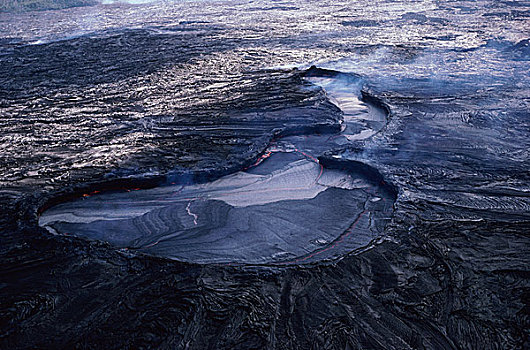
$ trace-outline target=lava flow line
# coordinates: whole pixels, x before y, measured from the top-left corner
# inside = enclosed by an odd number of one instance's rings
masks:
[[[192,200],[187,204],[186,211],[187,213],[194,218],[193,220],[195,225],[197,225],[197,223],[198,215],[192,212],[191,211],[190,207],[193,200]]]
[[[244,171],[257,166],[263,162],[265,160],[270,157],[273,153],[279,152],[282,151],[277,149],[273,149],[267,151],[258,158],[255,163],[247,167],[243,168],[243,172]]]
[[[354,229],[360,220],[363,216],[368,210],[364,209],[359,215],[356,219],[350,226],[339,238],[323,249],[317,250],[304,257],[298,258],[294,260],[278,263],[280,265],[293,264],[305,261],[329,250],[335,248],[339,244],[343,242],[345,238],[352,234]]]
[[[154,242],[143,247],[141,248],[143,249],[147,249],[152,247],[160,243],[160,240],[158,240]]]
[[[313,156],[308,154],[303,151],[299,150],[300,149],[295,148],[295,151],[301,154],[307,158],[308,158],[320,166],[320,172],[316,179],[314,183],[317,183],[320,179],[323,173],[323,166],[318,160],[318,159]]]

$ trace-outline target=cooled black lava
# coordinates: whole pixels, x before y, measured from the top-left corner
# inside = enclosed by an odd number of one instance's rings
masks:
[[[391,216],[395,194],[381,183],[363,174],[344,170],[323,168],[317,158],[333,148],[346,148],[352,142],[367,139],[387,124],[387,117],[384,110],[359,100],[360,78],[355,76],[313,68],[306,73],[308,80],[324,88],[327,94],[344,113],[340,133],[288,136],[275,140],[253,165],[244,170],[207,183],[165,187],[121,193],[86,196],[76,201],[61,204],[43,212],[39,223],[54,233],[67,234],[107,241],[120,248],[131,249],[179,260],[203,263],[276,263],[280,264],[303,263],[338,257],[365,246],[381,235]],[[294,112],[283,110],[286,115]]]
[[[530,238],[530,156],[529,1],[392,0],[160,1],[139,5],[126,4],[127,0],[89,6],[37,12],[1,12],[8,8],[45,8],[92,4],[98,0],[7,0],[0,4],[0,349],[528,349]],[[390,116],[386,121],[348,118],[344,103],[333,104],[332,84],[339,76],[355,86],[363,76],[362,100],[384,106]],[[258,191],[259,183],[277,188],[281,178],[305,191]],[[269,240],[260,240],[257,233],[269,230]],[[236,227],[237,218],[249,226]],[[217,246],[225,258],[214,255]],[[86,193],[86,200],[71,200]]]

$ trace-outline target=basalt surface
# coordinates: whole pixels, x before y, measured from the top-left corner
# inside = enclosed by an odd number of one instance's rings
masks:
[[[203,2],[158,2],[140,6],[120,4],[16,15],[0,14],[0,206],[0,343],[2,348],[121,348],[442,349],[520,349],[528,346],[530,190],[529,158],[528,9],[527,2],[491,1],[347,2]],[[82,230],[55,234],[40,226],[38,221],[62,205],[95,202],[106,194],[117,200],[151,193],[150,208],[160,201],[160,190],[218,185],[241,172],[239,182],[279,173],[307,175],[309,193],[293,198],[286,209],[285,202],[251,196],[234,200],[180,201],[167,214],[184,226],[218,225],[231,217],[224,212],[238,209],[237,217],[256,218],[255,206],[267,205],[272,216],[291,208],[311,226],[331,222],[345,233],[364,203],[372,203],[374,212],[385,214],[367,240],[324,259],[297,260],[316,250],[309,244],[328,244],[333,235],[294,243],[293,259],[243,261],[233,258],[217,260],[169,258],[160,252],[133,248],[157,242],[115,243],[107,237],[83,237]],[[326,90],[326,80],[342,75],[353,78],[363,101],[388,111],[384,125],[366,120],[356,124]],[[309,191],[322,169],[344,182],[344,175],[362,178],[364,189],[388,191],[377,196],[391,201],[386,209],[367,192],[334,187]],[[332,137],[333,147],[312,146],[311,140]],[[349,119],[357,137],[339,136]],[[328,213],[321,204],[340,200],[341,207]],[[132,226],[121,222],[114,227],[118,235]],[[301,149],[304,144],[312,152],[271,152]],[[251,222],[267,226],[265,215]],[[194,216],[201,207],[212,216]],[[269,226],[279,231],[276,218]]]
[[[202,263],[284,264],[303,263],[339,257],[349,252],[364,248],[374,239],[383,235],[385,224],[389,221],[396,196],[395,189],[373,174],[378,171],[365,164],[358,166],[353,162],[342,160],[350,168],[324,167],[318,159],[327,151],[342,149],[353,142],[369,138],[378,132],[387,124],[388,116],[382,107],[360,101],[359,77],[314,67],[303,73],[307,80],[325,88],[324,92],[342,112],[340,130],[333,133],[306,134],[303,130],[289,129],[277,136],[255,163],[238,172],[204,183],[187,183],[175,176],[172,185],[152,189],[110,193],[93,192],[76,201],[62,203],[42,213],[38,223],[54,234],[68,234],[106,241],[119,248],[136,250],[177,260]],[[296,114],[296,110],[282,109],[283,117],[287,119]],[[368,174],[361,166],[373,172]]]

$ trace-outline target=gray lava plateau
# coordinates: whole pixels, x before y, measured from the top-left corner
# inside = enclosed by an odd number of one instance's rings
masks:
[[[527,349],[530,308],[530,98],[530,3],[526,1],[231,1],[17,1],[0,4],[0,268],[0,349]]]

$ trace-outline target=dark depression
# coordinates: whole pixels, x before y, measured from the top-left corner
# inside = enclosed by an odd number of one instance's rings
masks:
[[[9,0],[0,5],[0,349],[528,349],[530,304],[530,1],[366,1],[169,1]]]

